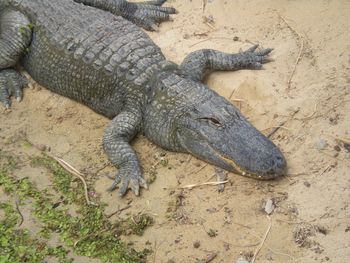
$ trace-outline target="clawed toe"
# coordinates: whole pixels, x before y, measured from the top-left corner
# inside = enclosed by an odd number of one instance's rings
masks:
[[[134,3],[137,9],[137,10],[130,19],[140,26],[147,30],[152,31],[158,31],[158,24],[162,22],[171,20],[170,15],[177,13],[176,9],[171,7],[164,7],[160,6],[166,1],[147,1],[149,2]]]
[[[118,172],[118,173],[114,179],[114,181],[111,186],[106,191],[111,192],[115,190],[119,185],[119,195],[122,197],[126,194],[128,189],[131,189],[136,196],[139,196],[140,192],[140,187],[147,189],[148,189],[148,186],[146,182],[141,176],[140,174],[134,175],[127,174],[123,174],[123,172]],[[107,177],[111,178],[110,176]]]
[[[274,50],[271,48],[264,49],[257,51],[258,46],[257,44],[244,51],[243,53],[249,55],[252,61],[250,68],[255,69],[261,69],[263,68],[262,64],[267,63],[272,61],[274,60],[268,57],[268,55]]]
[[[11,107],[11,101],[9,97],[14,96],[19,103],[22,99],[23,95],[23,87],[28,84],[27,83],[26,79],[22,76],[16,71],[12,69],[8,69],[4,70],[0,70],[0,101],[4,106],[7,109]]]

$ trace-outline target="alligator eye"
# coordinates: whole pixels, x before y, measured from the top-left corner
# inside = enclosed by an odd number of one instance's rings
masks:
[[[200,117],[202,118],[198,118],[198,120],[204,120],[212,124],[217,127],[221,127],[223,126],[220,122],[220,121],[212,117]]]

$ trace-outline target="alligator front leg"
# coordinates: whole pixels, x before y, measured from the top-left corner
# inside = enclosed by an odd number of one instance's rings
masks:
[[[153,1],[149,1],[137,3],[132,3],[125,0],[73,0],[76,2],[81,3],[104,10],[108,11],[116,15],[121,16],[130,21],[142,27],[147,30],[152,31],[157,30],[157,23],[170,20],[170,14],[176,14],[176,9],[169,7],[160,7],[166,0]]]
[[[112,185],[108,190],[111,191],[115,189],[120,182],[119,195],[124,196],[129,186],[136,195],[139,195],[139,188],[142,187],[147,188],[146,182],[143,178],[141,168],[136,154],[129,143],[130,140],[136,135],[140,128],[141,119],[141,115],[139,112],[125,111],[115,117],[106,129],[103,139],[103,147],[108,156],[110,161],[115,165],[119,167],[119,170]]]
[[[11,104],[10,100],[10,96],[14,95],[19,102],[22,98],[22,89],[26,84],[25,79],[18,72],[10,68],[15,66],[21,56],[30,43],[32,30],[28,18],[19,11],[9,10],[0,10],[0,102],[7,108],[9,108]]]
[[[268,55],[273,49],[264,49],[260,51],[256,51],[258,45],[254,45],[254,46],[243,52],[235,54],[230,54],[210,49],[205,49],[196,51],[191,53],[186,57],[181,65],[181,69],[193,79],[198,81],[202,80],[207,72],[211,70],[222,70],[231,71],[243,69],[261,69],[263,63],[269,62]]]

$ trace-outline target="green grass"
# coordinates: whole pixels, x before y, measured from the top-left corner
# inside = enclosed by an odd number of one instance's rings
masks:
[[[19,213],[8,203],[2,203],[0,209],[5,210],[5,219],[1,221],[0,240],[0,262],[42,262],[45,257],[52,256],[59,258],[60,262],[69,262],[70,260],[67,256],[67,249],[73,250],[74,254],[89,257],[97,258],[104,262],[139,262],[149,251],[138,252],[121,242],[119,238],[120,233],[132,233],[141,235],[146,227],[153,223],[153,219],[147,215],[137,215],[116,223],[111,223],[103,212],[104,205],[95,206],[86,204],[82,187],[73,187],[72,183],[77,179],[66,171],[54,160],[47,155],[31,158],[31,165],[45,167],[53,179],[53,188],[58,194],[63,196],[63,202],[57,203],[57,197],[50,195],[48,190],[39,191],[33,183],[27,178],[18,179],[12,175],[17,167],[16,158],[7,153],[0,151],[0,187],[9,195],[19,200],[19,206],[29,199],[32,203],[32,215],[40,221],[42,227],[37,237],[31,237],[27,229],[18,229]],[[52,233],[59,233],[60,241],[68,248],[47,246],[47,242]],[[67,204],[72,204],[77,207],[78,216],[71,216],[68,212]]]

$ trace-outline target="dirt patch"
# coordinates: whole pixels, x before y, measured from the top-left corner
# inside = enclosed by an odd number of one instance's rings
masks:
[[[130,193],[123,199],[119,198],[117,192],[105,192],[112,182],[103,174],[116,171],[108,162],[101,148],[101,140],[104,128],[109,121],[83,106],[38,87],[26,90],[24,100],[20,103],[13,102],[12,112],[3,112],[0,116],[0,147],[15,152],[16,156],[33,151],[23,144],[17,145],[15,150],[9,146],[17,142],[20,134],[24,133],[33,144],[49,147],[53,155],[63,158],[85,174],[90,182],[94,182],[96,193],[107,206],[104,212],[108,215],[122,209],[110,218],[111,222],[139,213],[147,213],[153,217],[153,225],[144,232],[143,236],[132,235],[122,238],[141,250],[146,247],[154,251],[147,259],[151,262],[194,262],[207,259],[215,255],[211,262],[233,262],[241,257],[252,259],[269,225],[262,204],[268,200],[273,200],[274,208],[270,215],[272,226],[255,262],[344,262],[350,260],[349,201],[350,182],[349,178],[350,78],[350,36],[349,21],[350,5],[345,1],[230,1],[219,0],[207,1],[204,11],[202,0],[168,2],[179,11],[173,22],[165,23],[160,27],[160,32],[148,33],[170,60],[180,63],[189,52],[203,48],[213,48],[233,54],[258,42],[263,47],[274,47],[272,57],[274,61],[265,65],[262,71],[215,72],[207,78],[206,83],[224,97],[230,99],[257,128],[267,134],[278,128],[271,139],[284,151],[289,167],[288,176],[278,181],[260,182],[229,173],[224,192],[219,192],[217,186],[202,186],[191,189],[179,189],[185,185],[202,183],[215,178],[215,168],[185,154],[166,152],[140,136],[134,141],[134,146],[140,157],[147,178],[152,182],[149,191],[142,191],[141,197],[137,198]],[[21,166],[21,173],[35,183],[39,189],[51,184],[46,174],[24,162]],[[327,231],[324,235],[317,226],[321,226]]]

